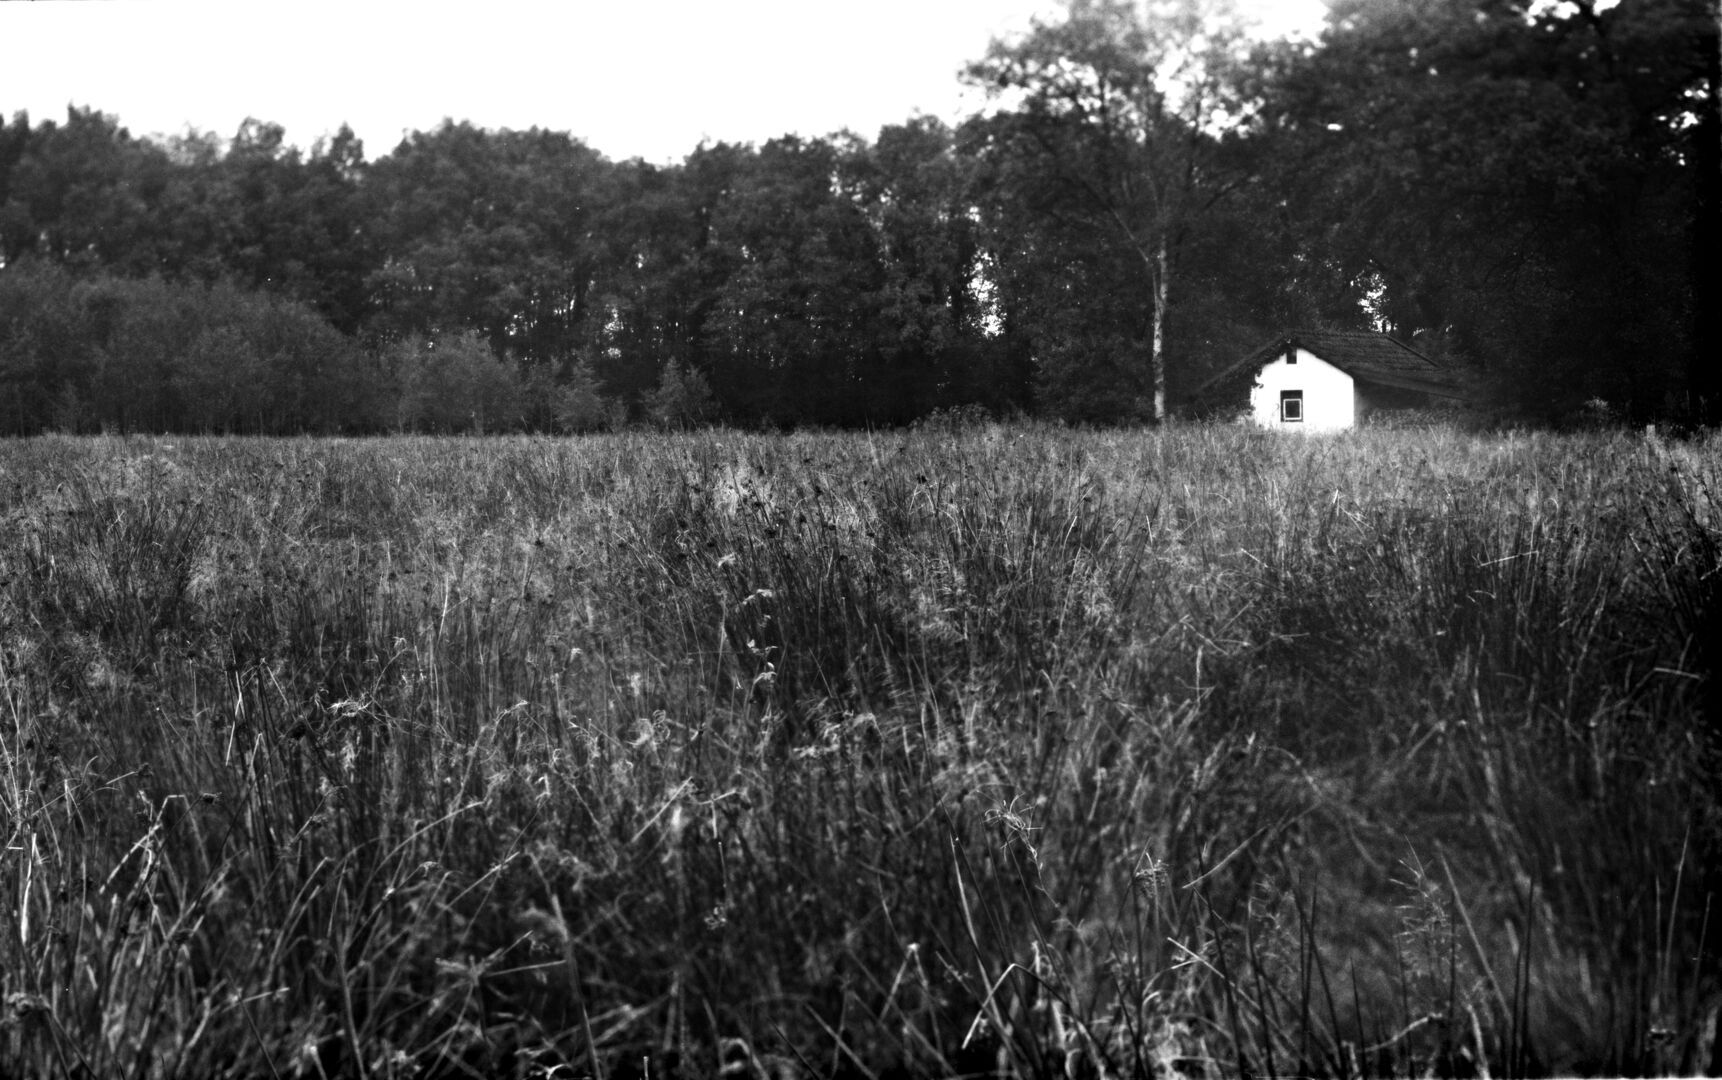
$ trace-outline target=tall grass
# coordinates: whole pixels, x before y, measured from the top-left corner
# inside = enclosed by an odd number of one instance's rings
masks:
[[[1308,441],[1202,427],[1146,434],[980,426],[887,435],[622,434],[577,440],[180,441],[43,439],[0,446],[0,1074],[84,1076],[1320,1075],[1650,1073],[1712,1066],[1718,987],[1717,619],[1722,456],[1712,441],[1672,444],[1623,437],[1372,432]]]

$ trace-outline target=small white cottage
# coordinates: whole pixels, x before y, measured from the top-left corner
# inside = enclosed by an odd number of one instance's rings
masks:
[[[1468,395],[1453,372],[1399,340],[1382,333],[1349,331],[1287,331],[1206,382],[1197,392],[1196,400],[1238,411],[1247,385],[1247,409],[1242,409],[1244,417],[1263,427],[1316,432],[1348,429],[1371,413],[1382,410],[1426,407],[1441,401],[1464,401]]]

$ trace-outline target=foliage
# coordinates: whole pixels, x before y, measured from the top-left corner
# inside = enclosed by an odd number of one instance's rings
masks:
[[[647,415],[656,426],[668,429],[684,429],[698,426],[712,417],[715,410],[713,396],[706,380],[698,371],[685,371],[672,360],[664,369],[657,387],[645,402]]]
[[[477,333],[471,331],[425,337],[411,336],[389,347],[383,357],[396,385],[396,429],[437,433],[466,433],[505,432],[517,429],[522,413],[520,389],[512,371]]]
[[[996,424],[960,415],[898,435],[615,434],[568,440],[34,439],[0,447],[0,665],[0,1071],[12,1075],[715,1075],[723,1068],[824,1075],[1505,1075],[1690,1071],[1719,991],[1714,916],[1722,842],[1705,636],[1716,622],[1718,447],[1607,434],[1461,436],[1436,427],[1299,440],[1207,427],[1124,434]]]
[[[986,59],[972,66],[967,77],[1003,102],[1000,109],[972,120],[966,131],[971,153],[987,165],[993,194],[998,266],[1011,304],[1034,331],[1047,397],[1066,415],[1086,419],[1117,419],[1139,413],[1158,421],[1165,417],[1167,389],[1166,335],[1180,263],[1218,204],[1248,176],[1249,165],[1235,147],[1243,110],[1236,73],[1239,31],[1231,10],[1197,2],[1139,4],[1132,0],[1075,0],[1061,23],[1040,24],[1020,42],[995,42]]]
[[[128,279],[99,274],[82,277],[32,259],[0,272],[0,432],[33,435],[52,425],[66,431],[187,431],[241,433],[337,432],[378,427],[383,388],[374,367],[359,349],[303,304],[227,285],[171,284],[158,278]]]
[[[746,419],[768,422],[809,422],[822,415],[852,421],[860,417],[841,415],[857,398],[863,372],[877,354],[881,289],[878,241],[861,207],[834,187],[842,182],[839,148],[831,143],[785,137],[765,144],[713,215],[728,273],[716,293],[710,323],[713,382]]]
[[[368,349],[382,354],[409,338],[471,331],[519,364],[521,381],[550,389],[533,400],[550,402],[585,358],[606,414],[644,406],[666,364],[703,373],[727,416],[744,423],[900,424],[932,409],[974,402],[1005,409],[1026,403],[1026,378],[1010,374],[975,296],[979,257],[964,165],[947,128],[927,119],[884,130],[877,148],[851,137],[778,140],[763,147],[702,147],[677,169],[614,163],[562,133],[482,130],[454,121],[412,137],[372,164],[348,131],[306,157],[283,144],[281,127],[249,120],[229,143],[196,132],[162,145],[134,139],[110,116],[74,109],[66,125],[18,120],[4,129],[0,273],[31,258],[95,275],[159,275],[171,285],[224,281],[299,298]],[[534,427],[555,427],[556,408],[528,410]],[[101,202],[111,221],[82,213],[82,201]],[[206,380],[182,389],[221,395],[220,385]],[[231,381],[247,381],[242,358]]]
[[[1304,327],[1385,329],[1460,361],[1508,414],[1564,422],[1598,399],[1624,419],[1711,419],[1722,404],[1722,307],[1704,301],[1722,289],[1722,54],[1711,0],[1539,3],[1510,0],[1346,0],[1318,42],[1252,42],[1230,0],[1071,0],[1059,16],[992,45],[966,73],[988,102],[954,130],[925,116],[886,127],[871,140],[852,133],[695,147],[679,165],[613,162],[565,132],[486,130],[452,119],[370,161],[349,129],[305,152],[286,144],[281,126],[250,118],[228,139],[194,131],[168,140],[135,139],[116,117],[74,106],[62,120],[0,122],[0,275],[49,264],[79,279],[262,293],[300,304],[374,359],[408,338],[476,333],[530,391],[503,427],[559,428],[564,389],[582,416],[643,416],[666,367],[703,375],[726,422],[742,426],[903,426],[934,411],[969,406],[1105,424],[1153,419],[1274,331]],[[324,430],[356,424],[303,406],[271,413],[241,400],[274,373],[275,355],[240,336],[186,334],[176,358],[113,358],[150,402],[148,423],[192,430]],[[36,348],[7,361],[14,431],[78,423],[89,406],[88,371],[35,362]]]
[[[444,326],[478,332],[495,351],[507,350],[529,362],[556,361],[570,349],[571,333],[587,317],[602,247],[588,226],[597,212],[608,170],[602,156],[567,134],[542,130],[489,132],[465,123],[446,122],[434,132],[413,134],[386,158],[370,166],[361,192],[385,256],[366,281],[376,312],[370,325],[386,335],[425,334]]]
[[[1716,225],[1702,190],[1722,182],[1698,165],[1715,136],[1717,28],[1714,4],[1690,0],[1601,5],[1462,4],[1436,0],[1398,0],[1338,6],[1319,50],[1283,55],[1284,70],[1268,83],[1282,178],[1303,250],[1398,333],[1434,330],[1485,367],[1511,401],[1557,415],[1599,396],[1642,416],[1668,411],[1685,386],[1702,393],[1717,345],[1694,336],[1715,260],[1692,245]]]
[[[574,365],[565,384],[555,389],[551,397],[555,410],[555,429],[571,433],[586,433],[621,428],[626,420],[626,414],[618,402],[608,400],[601,394],[598,381],[589,364],[581,362]]]

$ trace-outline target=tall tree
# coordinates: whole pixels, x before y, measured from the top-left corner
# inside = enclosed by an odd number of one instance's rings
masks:
[[[219,169],[232,207],[226,258],[227,268],[249,284],[311,303],[343,332],[354,333],[369,308],[364,281],[380,262],[380,253],[361,202],[361,186],[366,168],[362,143],[345,124],[331,140],[319,140],[308,157],[285,143],[281,126],[248,118],[231,142]]]
[[[20,110],[14,114],[10,124],[0,115],[0,268],[14,260],[34,242],[28,207],[21,201],[14,199],[14,175],[18,165],[31,151],[35,136],[27,111]]]
[[[986,58],[970,67],[967,78],[990,91],[999,109],[968,124],[968,143],[989,167],[999,193],[998,213],[1020,217],[1014,249],[1001,257],[1039,265],[1033,317],[1050,338],[1069,340],[1072,322],[1094,329],[1094,319],[1071,319],[1078,305],[1113,296],[1122,282],[1135,296],[1106,312],[1112,346],[1097,352],[1135,351],[1140,363],[1120,366],[1122,375],[1141,369],[1146,413],[1157,422],[1165,416],[1167,396],[1166,334],[1179,257],[1212,208],[1242,181],[1227,152],[1249,110],[1235,89],[1243,38],[1227,5],[1198,0],[1072,0],[1063,22],[1037,25],[1023,40],[994,42]],[[1064,351],[1074,355],[1096,353],[1091,342]]]
[[[730,271],[730,260],[714,222],[720,206],[730,197],[752,153],[746,148],[722,143],[698,147],[681,166],[661,168],[634,161],[614,169],[605,207],[592,226],[603,247],[602,266],[594,294],[594,313],[582,350],[607,392],[623,400],[642,401],[660,381],[664,368],[672,362],[693,373],[710,370],[711,317],[718,292]]]
[[[1541,5],[1522,0],[1342,0],[1319,49],[1287,57],[1269,112],[1291,214],[1305,225],[1302,259],[1361,287],[1380,322],[1400,334],[1432,332],[1484,366],[1511,399],[1558,411],[1595,396],[1647,413],[1661,410],[1682,387],[1694,388],[1716,352],[1703,350],[1703,311],[1714,308],[1715,262],[1700,237],[1714,234],[1714,140],[1716,21],[1711,0],[1638,0],[1605,8],[1591,3]]]
[[[975,193],[975,161],[958,153],[955,133],[937,119],[923,117],[883,128],[873,146],[854,144],[844,159],[845,189],[873,229],[881,267],[878,346],[866,393],[871,422],[905,422],[934,409],[976,404],[1003,412],[1028,406],[1026,379],[1010,363],[1010,352],[988,298],[980,222],[972,210]]]
[[[844,189],[843,148],[832,140],[789,137],[769,141],[747,163],[713,213],[710,260],[724,270],[708,322],[707,354],[712,388],[741,420],[768,423],[859,423],[865,419],[861,392],[875,363],[878,343],[881,278],[878,241],[864,214]]]
[[[135,139],[116,117],[87,108],[69,107],[64,123],[41,122],[31,135],[12,134],[7,152],[13,159],[5,185],[6,202],[0,209],[0,259],[10,263],[30,253],[78,268],[111,267],[144,274],[156,268],[156,257],[148,242],[149,209],[137,180],[146,160],[163,158],[163,152],[152,144]],[[20,113],[14,122],[27,127],[27,117]]]
[[[369,279],[374,305],[371,328],[391,338],[441,328],[478,330],[495,349],[535,362],[559,362],[575,349],[589,309],[601,247],[590,234],[609,163],[599,154],[565,133],[540,130],[494,132],[447,121],[433,133],[415,133],[389,155],[371,164],[362,188],[381,249],[382,263]]]
[[[776,140],[759,149],[722,144],[700,147],[678,168],[660,169],[633,163],[616,170],[613,193],[594,229],[606,246],[590,352],[609,392],[642,403],[677,367],[685,378],[706,377],[730,421],[835,424],[904,423],[935,408],[977,401],[1005,409],[1019,403],[1007,378],[992,377],[1000,348],[985,332],[985,311],[976,292],[979,256],[978,225],[970,211],[970,162],[956,154],[953,132],[934,119],[884,129],[875,145],[850,135]]]

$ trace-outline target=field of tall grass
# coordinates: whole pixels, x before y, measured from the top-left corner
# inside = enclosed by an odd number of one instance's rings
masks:
[[[1717,668],[1722,619],[1722,442],[1591,435],[1377,431],[1310,440],[1199,426],[1144,433],[936,424],[908,433],[339,441],[43,438],[0,447],[0,1076],[317,1077],[1466,1076],[1694,1071],[1715,1065],[1722,864]]]

